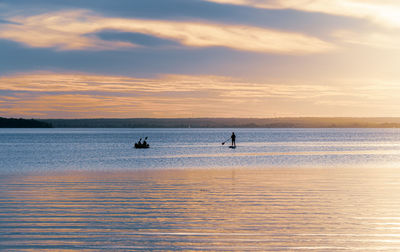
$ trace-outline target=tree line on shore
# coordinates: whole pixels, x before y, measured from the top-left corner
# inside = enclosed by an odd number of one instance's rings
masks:
[[[142,118],[120,119],[48,119],[43,121],[51,124],[55,127],[78,128],[400,128],[400,118],[335,118],[300,117],[296,118],[157,118]]]
[[[33,119],[26,119],[18,118],[20,119],[14,118],[6,118],[0,117],[0,128],[52,128],[52,126],[50,123]]]
[[[400,118],[351,118],[347,117],[339,118],[308,117],[288,118],[168,118],[143,118],[121,119],[38,119],[6,118],[0,117],[0,128],[96,128],[400,128]]]

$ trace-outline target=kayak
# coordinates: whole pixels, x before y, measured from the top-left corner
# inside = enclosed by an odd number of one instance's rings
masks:
[[[139,149],[146,149],[150,147],[149,144],[144,145],[142,144],[135,143],[134,148]]]

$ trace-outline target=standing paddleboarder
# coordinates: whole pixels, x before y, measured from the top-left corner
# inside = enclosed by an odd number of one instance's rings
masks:
[[[232,145],[228,147],[230,148],[236,148],[236,136],[234,132],[233,131],[231,137],[227,139],[223,142],[222,141],[222,145],[223,145],[230,140],[231,140],[232,144]]]
[[[236,141],[235,143],[236,137],[236,136],[234,132],[233,131],[231,137],[232,145],[230,146],[235,147],[236,147]]]

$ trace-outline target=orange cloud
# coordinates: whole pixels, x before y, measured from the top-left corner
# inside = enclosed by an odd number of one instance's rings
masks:
[[[305,54],[329,51],[335,47],[331,44],[311,36],[293,32],[286,32],[249,26],[231,25],[202,22],[185,22],[158,20],[152,20],[104,17],[82,10],[49,13],[25,17],[20,16],[8,18],[9,20],[19,24],[0,24],[0,38],[16,41],[34,47],[52,47],[62,50],[69,50],[92,49],[99,50],[138,46],[132,43],[116,41],[105,41],[91,34],[105,30],[112,30],[141,33],[161,38],[173,40],[187,46],[196,47],[226,47],[238,50],[284,54]]]
[[[362,32],[356,32],[348,30],[338,30],[334,32],[333,31],[332,36],[341,41],[346,43],[365,46],[370,47],[380,48],[390,50],[400,50],[400,37],[398,34],[394,33],[370,32],[366,33]]]
[[[396,82],[386,82],[378,80],[331,80],[331,85],[298,83],[289,81],[285,84],[269,82],[258,83],[217,76],[199,76],[167,75],[156,78],[138,78],[118,76],[46,73],[31,73],[0,77],[0,109],[4,116],[16,116],[50,118],[58,117],[69,118],[118,117],[122,118],[137,117],[259,117],[282,116],[378,116],[386,116],[400,113],[400,100],[398,96],[400,89]],[[2,91],[7,91],[7,95],[1,95]]]
[[[378,0],[319,0],[315,1],[305,0],[204,0],[206,1],[226,4],[243,5],[257,8],[274,9],[294,9],[312,12],[318,12],[337,15],[349,16],[359,18],[364,18],[376,23],[378,23],[390,27],[400,27],[400,3],[396,0],[384,0],[386,1]]]

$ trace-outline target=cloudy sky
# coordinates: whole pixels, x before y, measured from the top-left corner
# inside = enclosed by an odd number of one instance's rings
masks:
[[[359,116],[400,116],[400,2],[396,0],[112,0],[0,0],[0,117],[57,118],[211,117]]]

